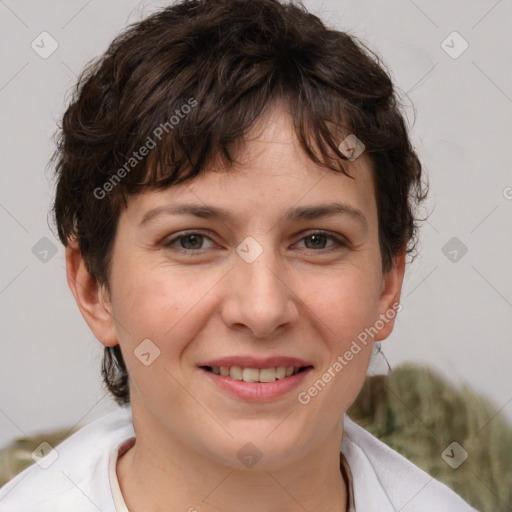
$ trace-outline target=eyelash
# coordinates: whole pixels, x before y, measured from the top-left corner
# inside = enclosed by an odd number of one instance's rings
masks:
[[[199,254],[208,249],[189,249],[174,247],[172,247],[173,243],[193,235],[200,235],[210,240],[212,239],[201,231],[186,231],[180,233],[171,239],[163,242],[164,248],[176,251],[180,253],[185,254],[192,257]],[[348,242],[343,241],[329,233],[321,230],[319,230],[302,237],[298,242],[315,235],[320,235],[324,236],[328,239],[331,239],[335,244],[333,247],[317,249],[306,249],[304,250],[315,252],[329,252],[343,248],[349,247]]]

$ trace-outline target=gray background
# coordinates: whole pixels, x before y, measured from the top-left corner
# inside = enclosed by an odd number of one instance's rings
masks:
[[[512,8],[510,0],[452,1],[309,1],[304,4],[330,24],[360,37],[383,58],[402,94],[412,128],[412,138],[430,178],[431,196],[427,207],[433,213],[421,231],[420,254],[407,271],[402,298],[403,308],[391,337],[382,344],[392,368],[404,361],[418,361],[436,369],[456,385],[466,381],[473,389],[492,399],[497,413],[512,419],[511,355],[512,299],[511,259],[512,249],[512,177],[510,170],[512,94],[511,48]],[[81,316],[65,281],[64,251],[48,227],[47,215],[53,192],[50,169],[44,169],[53,151],[52,135],[78,73],[88,61],[105,50],[112,38],[125,26],[167,2],[77,0],[57,1],[0,0],[1,65],[0,70],[1,147],[0,200],[0,315],[2,356],[0,360],[0,447],[16,436],[30,435],[53,427],[83,425],[116,406],[101,387],[100,364],[103,346],[93,336]],[[454,30],[468,42],[469,48],[455,59],[442,48],[442,43]],[[40,42],[44,30],[58,42],[58,49],[45,60],[31,48],[32,41]],[[451,36],[444,45],[452,54],[461,51],[461,41]],[[462,255],[462,243],[468,251]]]

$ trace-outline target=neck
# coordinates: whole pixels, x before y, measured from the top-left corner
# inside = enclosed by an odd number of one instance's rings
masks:
[[[190,512],[229,512],[233,511],[258,512],[262,510],[270,512],[303,512],[307,510],[321,510],[327,512],[346,511],[347,491],[340,469],[341,426],[337,424],[330,435],[324,438],[321,445],[315,446],[298,459],[291,462],[266,469],[256,469],[258,464],[245,470],[241,470],[192,449],[174,438],[143,434],[152,431],[145,428],[138,428],[134,417],[134,427],[136,434],[136,443],[117,462],[117,474],[122,494],[130,512],[149,512],[159,510],[179,510]]]

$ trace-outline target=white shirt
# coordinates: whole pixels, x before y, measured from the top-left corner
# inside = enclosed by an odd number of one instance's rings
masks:
[[[131,416],[131,408],[121,408],[90,423],[66,439],[44,457],[18,474],[0,489],[0,512],[129,512],[122,496],[116,474],[116,466],[120,448],[130,446],[129,441],[135,437]],[[440,483],[355,423],[345,414],[343,439],[341,450],[349,465],[352,474],[355,508],[357,512],[477,512],[444,484]],[[55,455],[59,456],[49,465]]]

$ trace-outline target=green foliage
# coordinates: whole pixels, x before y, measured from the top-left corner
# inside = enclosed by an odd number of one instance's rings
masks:
[[[430,369],[412,364],[403,364],[386,376],[381,375],[368,378],[359,396],[348,412],[353,420],[419,467],[450,487],[474,507],[483,512],[512,512],[512,430],[493,403],[475,393],[466,385],[459,391]],[[468,453],[468,458],[455,470],[440,456],[451,442],[458,442]]]

